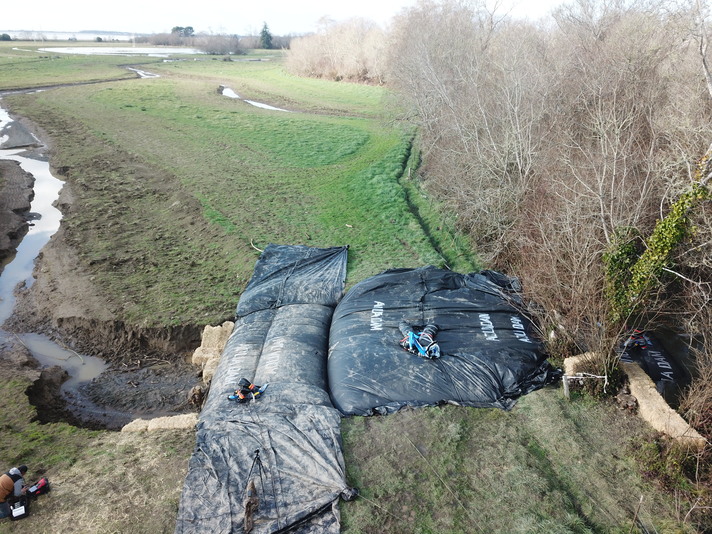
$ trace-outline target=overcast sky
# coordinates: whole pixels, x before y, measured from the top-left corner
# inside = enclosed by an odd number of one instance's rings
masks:
[[[92,0],[34,0],[30,2],[3,0],[0,9],[0,30],[55,31],[77,32],[82,30],[151,33],[169,32],[174,26],[192,26],[196,32],[239,34],[258,33],[265,21],[273,35],[301,34],[314,31],[323,17],[339,21],[354,17],[368,18],[385,27],[395,15],[404,8],[416,5],[418,0],[210,0],[203,1],[157,0],[114,0],[107,2]],[[551,7],[560,4],[564,0],[507,0],[509,5],[518,4],[514,13],[536,17],[546,14]]]

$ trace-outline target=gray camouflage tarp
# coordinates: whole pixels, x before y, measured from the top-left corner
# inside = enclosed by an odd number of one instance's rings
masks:
[[[175,534],[244,532],[263,533],[285,532],[310,533],[339,533],[340,525],[337,503],[342,492],[348,492],[340,438],[340,414],[331,404],[327,388],[326,367],[329,329],[333,310],[343,293],[346,271],[347,248],[343,247],[323,249],[301,246],[269,245],[259,259],[252,278],[238,305],[236,325],[222,355],[198,423],[196,446],[183,487]],[[243,377],[260,386],[269,384],[261,397],[242,404],[227,399]]]

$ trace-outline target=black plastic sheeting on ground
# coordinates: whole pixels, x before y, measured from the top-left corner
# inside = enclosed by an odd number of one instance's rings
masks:
[[[685,368],[666,347],[661,338],[653,332],[643,331],[635,331],[624,343],[621,354],[621,362],[636,362],[655,383],[657,391],[670,403],[676,403],[681,390],[690,383],[691,375]]]
[[[328,371],[332,402],[345,415],[366,415],[391,413],[405,406],[421,406],[448,403],[470,406],[511,409],[520,396],[542,387],[560,376],[560,370],[553,368],[547,361],[529,320],[519,312],[518,284],[516,280],[492,271],[461,274],[429,266],[423,268],[389,270],[356,284],[340,302],[334,313],[331,326]],[[431,360],[409,353],[398,344],[402,337],[398,327],[403,320],[413,325],[435,324],[439,329],[435,339],[440,346],[441,358]]]
[[[340,529],[338,498],[348,495],[340,436],[340,414],[331,404],[327,388],[326,369],[329,327],[334,308],[343,293],[346,273],[347,248],[343,247],[322,249],[300,246],[269,245],[259,259],[253,276],[238,305],[236,324],[222,355],[198,423],[196,448],[190,460],[181,498],[175,533],[179,534],[244,532],[263,533],[286,532],[336,534]],[[228,400],[243,377],[258,385],[269,384],[260,397],[243,404]]]

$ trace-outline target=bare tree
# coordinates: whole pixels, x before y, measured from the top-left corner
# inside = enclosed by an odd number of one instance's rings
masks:
[[[322,19],[319,31],[315,34],[293,39],[286,60],[286,68],[291,72],[300,75],[333,79],[380,83],[384,83],[383,64],[384,49],[386,44],[384,32],[373,22],[365,19],[355,18],[339,24],[327,19]]]
[[[546,322],[564,324],[574,350],[599,345],[602,324],[615,337],[621,325],[608,325],[603,257],[623,228],[645,236],[674,199],[709,132],[708,111],[700,96],[700,81],[682,12],[672,11],[662,2],[577,0],[556,12],[556,26],[539,28],[498,17],[481,3],[448,0],[422,2],[395,22],[388,78],[397,88],[412,120],[419,125],[425,152],[423,171],[424,183],[454,207],[461,228],[469,231],[487,262],[522,275],[533,297],[546,309]]]
[[[218,55],[230,55],[242,54],[246,53],[239,37],[235,35],[198,35],[195,42],[197,47],[207,54]]]
[[[532,164],[541,138],[536,131],[537,118],[543,111],[541,98],[544,88],[537,83],[543,78],[536,72],[542,67],[541,46],[537,30],[528,26],[510,23],[484,7],[467,2],[450,1],[446,2],[421,2],[418,7],[397,19],[393,29],[393,42],[389,61],[388,80],[403,94],[421,130],[426,156],[425,174],[429,186],[452,203],[460,216],[461,226],[475,236],[480,252],[492,259],[503,250],[503,239],[516,220],[522,195],[532,174]]]

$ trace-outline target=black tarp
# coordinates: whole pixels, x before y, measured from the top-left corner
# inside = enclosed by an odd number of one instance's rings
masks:
[[[389,270],[358,283],[345,295],[335,310],[331,325],[328,370],[330,390],[334,406],[347,415],[366,415],[391,413],[405,406],[421,406],[448,403],[470,406],[510,409],[518,397],[541,387],[558,377],[560,372],[549,365],[530,321],[520,311],[517,280],[493,271],[463,274],[428,266],[423,268]],[[437,359],[421,358],[402,349],[399,344],[401,336],[398,326],[402,320],[415,325],[435,324],[439,330],[436,337],[442,356]]]
[[[684,364],[680,363],[672,351],[668,350],[663,341],[667,336],[668,340],[675,335],[670,332],[663,331],[658,334],[654,332],[635,330],[622,346],[621,361],[630,363],[635,362],[642,368],[655,384],[658,391],[666,401],[673,404],[677,403],[679,395],[683,388],[689,384],[691,377]]]
[[[176,534],[244,532],[248,520],[254,521],[253,533],[291,532],[306,533],[339,533],[338,498],[347,489],[340,437],[340,414],[331,404],[327,390],[326,365],[329,326],[334,307],[343,293],[346,271],[347,250],[345,246],[323,249],[301,246],[269,245],[259,259],[252,278],[238,304],[236,324],[223,352],[198,423],[196,448],[190,460],[181,498],[176,527]],[[259,385],[270,384],[258,399],[241,404],[226,399],[243,377]]]

